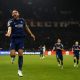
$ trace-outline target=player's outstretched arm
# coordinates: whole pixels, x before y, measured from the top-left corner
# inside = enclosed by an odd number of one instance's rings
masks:
[[[35,36],[34,35],[31,31],[27,25],[26,24],[26,28],[28,32],[35,41]]]
[[[6,34],[5,35],[5,36],[10,37],[12,28],[10,27],[8,27],[8,30]]]

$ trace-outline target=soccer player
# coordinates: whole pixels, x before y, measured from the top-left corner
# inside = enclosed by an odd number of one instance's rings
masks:
[[[78,41],[76,41],[74,45],[72,47],[72,51],[74,54],[74,67],[78,67],[79,61],[79,56],[80,46]]]
[[[22,18],[20,18],[20,14],[18,10],[13,10],[12,12],[12,16],[13,18],[8,21],[8,25],[6,26],[8,26],[8,30],[6,34],[7,37],[11,37],[10,46],[10,55],[12,59],[12,62],[13,64],[16,54],[15,52],[18,51],[18,74],[21,78],[23,76],[22,72],[23,58],[23,54],[24,44],[25,30],[27,30],[31,36],[31,38],[32,36],[35,41],[35,36],[34,36],[29,28],[26,23],[24,19]]]
[[[61,39],[59,39],[58,38],[57,43],[56,42],[53,48],[53,50],[56,50],[56,56],[58,64],[59,67],[60,65],[62,70],[63,68],[63,56],[62,52],[63,48],[63,44],[61,43]]]
[[[41,44],[39,48],[40,52],[40,59],[43,59],[43,46]]]
[[[45,58],[45,55],[46,47],[47,46],[43,45],[43,58]]]

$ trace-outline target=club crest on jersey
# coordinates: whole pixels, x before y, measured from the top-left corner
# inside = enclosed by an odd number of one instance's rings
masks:
[[[23,23],[23,21],[20,21],[20,23]]]

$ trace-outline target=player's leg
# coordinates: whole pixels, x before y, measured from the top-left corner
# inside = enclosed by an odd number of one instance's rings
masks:
[[[76,55],[74,53],[74,67],[76,67]]]
[[[60,56],[61,64],[61,69],[63,69],[63,55]]]
[[[19,76],[23,77],[21,76],[23,76],[22,72],[23,60],[23,49],[19,49],[18,52],[18,72]]]
[[[15,45],[16,47],[15,43],[15,39],[11,39],[10,46],[10,53],[12,65],[15,59],[16,54],[15,51]]]
[[[24,39],[22,38],[18,39],[17,40],[17,44],[18,56],[18,74],[21,78],[23,76],[22,72],[23,60],[23,56],[24,44]]]
[[[76,58],[77,58],[77,66],[78,68],[79,60],[79,53]]]
[[[42,60],[44,57],[43,51],[42,50]]]
[[[40,52],[40,59],[41,57],[41,50]]]
[[[40,51],[40,59],[42,59],[42,55],[43,57],[42,52],[42,51]]]
[[[43,58],[45,58],[45,52],[43,50]]]
[[[45,57],[45,55],[43,51],[43,60]]]
[[[61,66],[59,56],[60,55],[56,54],[57,62],[58,62],[58,66]]]
[[[15,58],[16,55],[15,50],[10,50],[10,52],[11,62],[13,65]]]

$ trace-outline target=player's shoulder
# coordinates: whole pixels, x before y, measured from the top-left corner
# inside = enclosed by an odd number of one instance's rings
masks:
[[[8,22],[13,22],[13,19],[9,19]]]
[[[24,23],[26,23],[25,19],[23,18],[19,18],[20,21]]]
[[[9,19],[7,25],[7,26],[11,26],[12,22],[13,24],[13,19]]]
[[[19,20],[25,21],[25,19],[23,18],[19,18]]]

